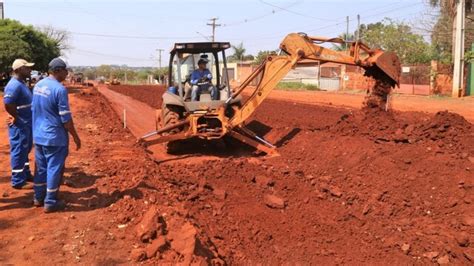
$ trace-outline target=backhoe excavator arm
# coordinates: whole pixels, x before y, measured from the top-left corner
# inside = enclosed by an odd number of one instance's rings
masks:
[[[366,70],[366,75],[374,78],[376,82],[375,87],[371,93],[378,97],[382,97],[382,102],[386,100],[386,96],[395,85],[399,84],[400,68],[400,63],[398,57],[393,53],[380,50],[372,50],[364,44],[359,42],[352,43],[349,52],[332,50],[319,45],[318,42],[343,43],[345,42],[339,38],[329,39],[314,37],[310,37],[303,34],[292,33],[287,35],[279,47],[288,55],[273,56],[269,56],[266,61],[255,70],[241,85],[227,102],[229,102],[247,88],[251,82],[260,76],[260,81],[251,95],[241,108],[237,110],[232,118],[228,122],[227,127],[231,129],[241,125],[246,121],[269,94],[297,63],[303,60],[309,60],[320,61],[321,63],[332,62],[349,65],[356,65],[362,67]]]

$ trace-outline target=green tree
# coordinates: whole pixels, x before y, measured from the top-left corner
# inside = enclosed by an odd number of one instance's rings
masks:
[[[349,44],[345,43],[343,44],[334,44],[332,47],[333,50],[340,51],[344,51],[349,49]],[[350,33],[349,34],[345,33],[343,33],[338,36],[338,38],[339,38],[346,41],[350,42],[354,41],[354,34]]]
[[[228,61],[231,62],[241,61],[244,60],[246,50],[244,47],[242,42],[238,45],[232,45],[233,53],[232,55],[228,57]]]
[[[431,33],[431,38],[434,51],[435,59],[445,63],[453,63],[453,44],[454,40],[453,37],[454,20],[456,13],[456,1],[452,0],[429,0],[430,6],[439,8],[439,14],[433,27]],[[473,10],[474,6],[472,0],[466,0],[465,3],[466,14],[465,25],[465,51],[468,52],[471,48],[471,44],[474,43],[474,12]]]
[[[402,63],[408,64],[417,63],[428,63],[432,58],[432,47],[424,39],[422,35],[413,33],[411,27],[406,24],[395,22],[387,18],[380,22],[360,26],[360,34],[362,41],[372,48],[379,48],[388,51],[396,52]]]
[[[262,51],[259,51],[257,55],[254,60],[254,64],[259,65],[264,62],[269,55],[276,55],[277,53],[277,51],[275,50],[266,50]]]
[[[111,77],[114,73],[113,74],[112,67],[109,65],[101,65],[97,67],[95,71],[98,78],[99,77],[103,77],[107,79],[111,78]]]
[[[55,57],[60,56],[60,49],[56,42],[32,26],[26,26],[15,20],[6,19],[4,20],[0,20],[0,72],[5,72],[9,70],[12,62],[15,58],[23,58],[35,63],[35,69],[43,71],[47,70],[49,61]]]

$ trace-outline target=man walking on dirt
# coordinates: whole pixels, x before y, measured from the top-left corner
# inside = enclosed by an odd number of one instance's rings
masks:
[[[212,101],[213,100],[218,100],[218,92],[216,87],[212,85],[212,75],[210,71],[206,67],[208,62],[207,58],[200,58],[198,62],[198,69],[194,70],[191,75],[190,82],[192,84],[191,101],[199,101],[200,94],[204,90],[210,91]]]
[[[33,90],[32,112],[33,118],[33,137],[35,144],[35,155],[36,165],[34,180],[34,205],[38,207],[44,205],[45,212],[52,212],[64,209],[67,205],[57,197],[65,163],[68,152],[69,142],[68,133],[71,134],[76,145],[76,150],[80,149],[81,145],[80,139],[75,129],[73,122],[69,105],[67,89],[60,83],[65,80],[68,74],[67,65],[61,58],[55,58],[49,64],[50,76],[37,83]]]
[[[32,181],[32,176],[30,172],[28,155],[32,147],[32,118],[31,107],[32,95],[30,89],[26,86],[26,81],[30,76],[32,67],[35,63],[30,63],[23,59],[16,59],[13,63],[12,67],[13,71],[13,76],[6,86],[4,94],[4,102],[5,108],[9,115],[8,122],[8,130],[10,145],[10,152],[12,173],[11,184],[14,189],[29,189],[33,188],[31,184],[27,184],[27,181]]]

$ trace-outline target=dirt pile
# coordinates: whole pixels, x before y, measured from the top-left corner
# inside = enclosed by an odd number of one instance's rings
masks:
[[[232,147],[211,147],[195,150],[192,155],[183,155],[185,163],[166,162],[144,170],[146,186],[150,188],[142,199],[155,198],[156,206],[171,206],[186,214],[178,216],[185,223],[174,228],[181,228],[189,221],[199,234],[205,235],[203,242],[208,250],[217,252],[218,257],[231,264],[280,264],[284,263],[357,264],[388,264],[439,263],[472,264],[474,225],[472,163],[469,158],[474,157],[474,142],[472,126],[456,115],[443,112],[433,116],[417,113],[363,112],[329,107],[311,106],[266,100],[248,123],[259,134],[277,145],[281,156],[273,158],[255,157],[248,153],[234,154]],[[196,163],[194,157],[205,156],[211,153],[221,157],[214,160]],[[139,208],[140,218],[148,208],[137,201],[133,208]],[[153,98],[155,91],[132,97]],[[133,169],[141,165],[133,159],[128,165]],[[123,211],[131,214],[128,220],[132,223],[134,211]],[[172,212],[167,209],[159,209],[160,214]],[[144,243],[138,246],[144,248],[152,244]],[[170,254],[180,254],[169,247]],[[183,231],[194,231],[187,225]],[[162,234],[169,243],[168,234]],[[121,210],[127,210],[126,206],[121,205]]]
[[[129,260],[168,263],[212,263],[216,265],[222,265],[223,261],[209,237],[199,227],[195,220],[189,217],[189,211],[180,204],[179,198],[180,194],[170,189],[172,185],[167,176],[163,174],[142,148],[135,143],[136,139],[126,130],[122,126],[118,117],[110,106],[107,100],[94,89],[87,89],[80,92],[80,98],[92,103],[93,108],[81,109],[76,115],[86,117],[94,122],[83,126],[92,134],[96,136],[96,141],[108,144],[108,149],[104,150],[100,145],[91,153],[88,159],[93,160],[97,173],[101,178],[97,180],[97,186],[106,197],[95,197],[92,204],[102,206],[111,206],[106,210],[108,215],[112,215],[117,230],[116,234],[121,240],[129,243]]]
[[[123,94],[131,97],[135,99],[146,103],[152,107],[156,109],[161,108],[162,99],[161,97],[165,90],[165,87],[161,85],[139,85],[135,86],[123,85],[116,85],[112,86],[109,86],[110,89]]]
[[[472,137],[473,126],[460,115],[446,111],[441,111],[430,117],[422,116],[421,114],[413,115],[408,119],[405,117],[399,118],[399,116],[407,116],[400,113],[391,111],[387,112],[380,112],[370,108],[366,108],[356,112],[342,115],[336,125],[332,126],[330,130],[346,136],[364,135],[377,142],[414,143],[435,142],[442,146],[447,145],[451,149],[458,149],[466,138]]]

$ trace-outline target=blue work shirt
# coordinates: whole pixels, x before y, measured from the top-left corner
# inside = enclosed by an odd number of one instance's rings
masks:
[[[25,83],[19,80],[13,76],[6,86],[4,92],[4,104],[15,104],[17,107],[17,118],[16,125],[31,125],[32,114],[31,110],[32,94],[30,90]]]
[[[52,77],[47,77],[36,84],[33,90],[32,112],[33,118],[33,139],[36,144],[47,146],[68,146],[68,133],[63,124],[71,120],[72,118],[68,101],[68,94],[66,89],[62,84]]]
[[[205,69],[202,71],[198,69],[197,69],[193,71],[191,75],[190,82],[193,85],[197,85],[197,84],[199,80],[200,79],[204,77],[209,78],[207,79],[212,80],[212,75],[208,69]]]

